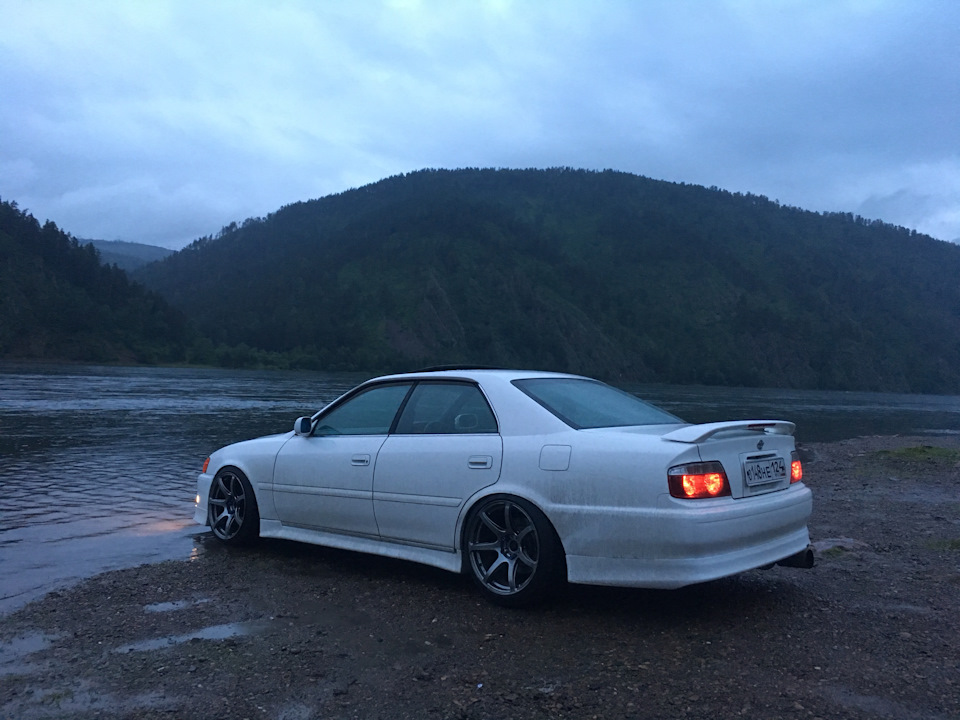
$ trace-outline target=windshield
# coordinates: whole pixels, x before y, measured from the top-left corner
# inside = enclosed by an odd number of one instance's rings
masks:
[[[564,422],[576,429],[684,423],[681,419],[640,399],[635,396],[594,380],[571,378],[539,378],[512,381],[514,385]]]

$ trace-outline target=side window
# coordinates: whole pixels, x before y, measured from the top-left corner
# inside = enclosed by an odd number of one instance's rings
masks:
[[[497,426],[495,418],[482,394],[476,386],[468,383],[431,383],[418,383],[397,424],[396,432],[400,434],[442,434],[497,433]]]
[[[313,435],[380,435],[388,433],[399,408],[412,385],[407,383],[373,387],[351,398],[318,419]]]

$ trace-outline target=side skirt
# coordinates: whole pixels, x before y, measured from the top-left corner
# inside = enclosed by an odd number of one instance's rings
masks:
[[[273,520],[261,520],[260,536],[265,537],[283,539],[323,546],[371,554],[414,562],[435,567],[456,573],[462,573],[461,555],[457,552],[426,548],[373,538],[353,536],[318,530],[289,526]]]

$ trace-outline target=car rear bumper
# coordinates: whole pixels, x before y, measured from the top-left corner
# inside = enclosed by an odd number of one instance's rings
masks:
[[[605,528],[603,533],[575,532],[563,539],[567,555],[568,580],[575,583],[670,589],[716,579],[774,563],[804,550],[810,544],[807,524],[812,508],[812,493],[804,485],[797,485],[783,491],[746,499],[678,500],[666,495],[661,498],[655,511],[619,512],[612,516],[580,518],[579,524]],[[632,542],[604,542],[603,537],[632,538]]]

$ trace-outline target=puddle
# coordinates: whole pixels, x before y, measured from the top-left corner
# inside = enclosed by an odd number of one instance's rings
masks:
[[[812,544],[815,551],[821,553],[832,550],[836,550],[851,551],[869,549],[869,545],[861,541],[845,537],[829,538],[813,542]]]
[[[88,718],[92,711],[97,718],[105,714],[110,717],[141,717],[149,710],[160,710],[173,714],[177,704],[177,699],[161,692],[151,692],[122,696],[106,693],[85,681],[80,681],[72,688],[33,688],[27,697],[13,700],[4,707],[10,711],[8,715],[0,715],[0,718],[26,718],[71,717],[78,713]]]
[[[894,701],[875,695],[864,695],[844,687],[836,686],[827,686],[822,689],[822,695],[828,700],[848,710],[853,710],[866,713],[872,716],[888,718],[899,718],[905,720],[919,719],[927,716],[918,712],[913,712],[908,708]]]
[[[877,606],[886,611],[923,616],[935,615],[936,613],[932,608],[928,607],[904,603],[881,603]]]
[[[956,488],[952,486],[942,488],[919,486],[912,486],[897,493],[890,493],[895,497],[905,502],[941,506],[958,500],[958,496]]]
[[[115,653],[123,653],[149,651],[161,649],[196,640],[221,640],[254,634],[262,631],[268,627],[269,621],[260,620],[235,623],[230,623],[206,627],[186,634],[150,639],[122,646],[115,649]]]
[[[20,636],[0,644],[0,676],[9,675],[25,674],[31,672],[31,665],[24,660],[29,656],[48,648],[56,637],[40,633],[32,633],[28,635]]]
[[[197,600],[182,600],[171,602],[163,602],[144,606],[143,611],[157,613],[177,611],[202,604],[209,603],[210,599],[205,598]]]

